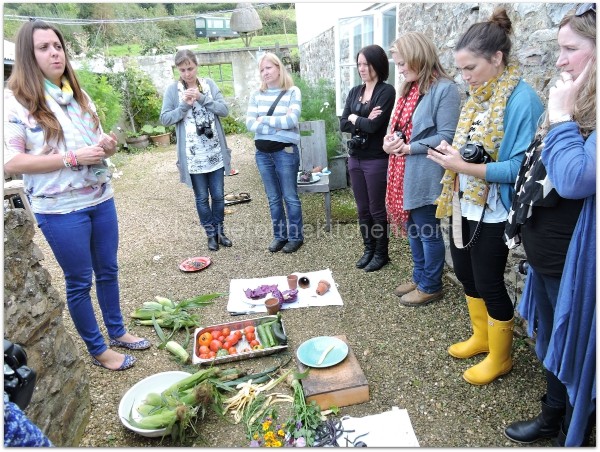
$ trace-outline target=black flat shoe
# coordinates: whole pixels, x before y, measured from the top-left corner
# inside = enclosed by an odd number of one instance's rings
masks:
[[[217,241],[217,237],[215,236],[210,236],[212,237],[208,237],[208,249],[212,251],[216,251],[219,249],[219,245]]]
[[[268,249],[272,253],[280,251],[286,245],[287,241],[288,240],[280,240],[274,239],[269,246]]]
[[[285,253],[291,253],[295,252],[303,245],[303,241],[288,241],[285,245],[282,250]]]
[[[218,234],[218,243],[226,247],[231,247],[232,245],[232,241],[223,234]]]

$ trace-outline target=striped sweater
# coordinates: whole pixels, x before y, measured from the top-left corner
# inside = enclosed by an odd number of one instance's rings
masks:
[[[281,91],[281,89],[268,89],[265,91],[258,90],[252,93],[249,100],[246,119],[246,124],[248,131],[255,133],[254,140],[267,140],[285,143],[299,144],[300,140],[300,135],[298,126],[301,113],[301,93],[298,87],[293,86],[285,93],[279,101],[272,115],[267,117],[266,114]]]

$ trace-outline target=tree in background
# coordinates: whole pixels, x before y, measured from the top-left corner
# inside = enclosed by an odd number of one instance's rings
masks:
[[[95,105],[103,130],[107,133],[116,126],[123,112],[121,96],[119,92],[108,82],[107,76],[94,74],[86,67],[77,71],[78,78],[83,89],[89,94]]]

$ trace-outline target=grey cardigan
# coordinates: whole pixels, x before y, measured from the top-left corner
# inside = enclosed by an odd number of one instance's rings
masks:
[[[180,102],[177,89],[178,82],[174,82],[166,88],[163,98],[163,103],[159,121],[165,126],[174,125],[177,139],[177,164],[180,174],[180,181],[192,187],[191,180],[187,166],[184,119],[187,113],[192,107],[188,104],[184,102]],[[223,96],[221,92],[213,80],[206,78],[205,79],[210,88],[212,95],[212,100],[202,94],[200,101],[195,101],[215,114],[215,127],[217,131],[224,164],[224,170],[225,174],[229,174],[231,169],[231,151],[228,147],[226,141],[224,131],[219,118],[227,116],[229,112]]]
[[[451,144],[454,136],[460,113],[461,101],[459,92],[455,83],[447,79],[441,79],[432,86],[427,94],[420,101],[413,115],[412,121],[413,125],[410,142],[411,154],[406,156],[404,183],[404,209],[409,210],[432,204],[440,195],[442,187],[440,182],[444,173],[444,168],[427,158],[427,147],[418,143],[421,142],[436,147],[444,140]]]

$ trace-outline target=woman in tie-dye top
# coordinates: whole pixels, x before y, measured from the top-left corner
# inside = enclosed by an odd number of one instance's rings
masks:
[[[92,101],[81,88],[65,51],[64,38],[57,28],[36,19],[23,25],[17,35],[15,64],[5,95],[4,118],[5,174],[22,174],[26,190],[38,223],[65,275],[67,303],[72,319],[92,358],[92,363],[111,370],[123,370],[133,366],[134,356],[122,354],[108,348],[98,326],[90,295],[92,281],[95,276],[97,297],[111,345],[138,350],[150,347],[150,342],[126,332],[120,308],[117,258],[118,226],[109,170],[104,160],[116,152],[116,135],[103,133]]]

